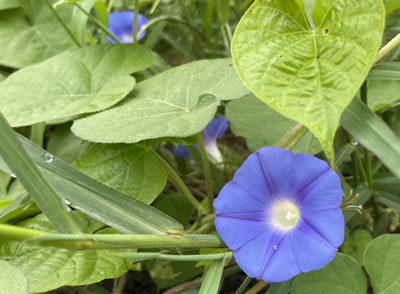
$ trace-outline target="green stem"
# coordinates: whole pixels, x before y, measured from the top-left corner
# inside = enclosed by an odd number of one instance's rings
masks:
[[[107,8],[108,14],[111,10],[113,5],[114,0],[109,0]]]
[[[46,236],[50,234],[48,233],[36,230],[28,229],[21,227],[4,224],[0,224],[0,239],[10,240],[17,241],[22,241],[31,239],[37,237]]]
[[[284,138],[275,145],[278,147],[289,149],[292,149],[304,136],[307,133],[308,129],[304,126],[300,124],[297,124],[286,134]]]
[[[138,23],[139,7],[139,0],[135,0],[134,3],[134,16],[133,33],[133,42],[136,43],[137,43],[138,39],[138,29],[137,25]]]
[[[365,147],[364,150],[364,156],[365,168],[367,183],[369,188],[372,188],[373,180],[371,164],[371,157],[369,152]],[[368,105],[368,90],[367,81],[365,81],[362,86],[361,89],[361,100],[365,103],[363,104]]]
[[[196,135],[199,145],[201,158],[203,166],[204,174],[206,182],[207,195],[208,201],[208,211],[210,215],[214,212],[213,205],[214,197],[212,180],[211,173],[210,165],[207,156],[203,139],[201,134]]]
[[[162,21],[170,21],[178,23],[186,26],[191,30],[198,35],[203,39],[204,39],[204,37],[202,33],[195,27],[189,23],[182,19],[177,17],[165,16],[160,16],[160,17],[152,19],[147,24],[143,25],[138,33],[139,36],[146,30],[150,27]]]
[[[96,18],[94,17],[83,8],[78,2],[74,2],[74,5],[86,15],[87,15],[90,20],[117,43],[119,44],[121,43],[119,39],[112,33],[111,33],[105,25]]]
[[[242,294],[253,279],[253,278],[247,276],[240,286],[236,291],[234,294]]]
[[[267,287],[268,283],[262,280],[260,281],[250,289],[246,292],[244,293],[247,294],[256,294],[260,292],[260,291],[266,287]]]
[[[368,180],[366,172],[360,156],[359,150],[357,147],[354,151],[355,157],[357,164],[358,167],[362,178],[367,184],[368,182]]]
[[[41,147],[43,147],[43,140],[44,132],[46,127],[46,123],[44,122],[40,122],[42,123],[37,123],[33,125],[32,125],[31,129],[30,140],[32,141]]]
[[[375,59],[374,64],[378,63],[384,57],[388,54],[399,45],[400,45],[400,34],[398,34],[389,42],[382,48],[381,48],[377,54]]]
[[[49,1],[50,0],[45,0],[45,1],[47,5],[64,29],[68,34],[72,40],[78,47],[82,47],[82,45],[78,39],[75,36],[64,21],[58,14],[56,10],[53,6]]]
[[[156,259],[166,261],[180,261],[189,262],[198,261],[219,260],[224,258],[229,259],[233,258],[232,252],[221,253],[211,254],[189,255],[177,255],[165,254],[153,252],[141,252],[139,253],[117,253],[103,254],[106,256],[118,257],[122,258],[133,259],[134,262],[149,260]]]
[[[204,212],[204,210],[200,203],[197,200],[193,195],[179,176],[176,172],[164,158],[160,156],[157,152],[153,150],[153,152],[156,156],[160,164],[166,171],[171,181],[178,191],[180,191],[195,208],[200,212]]]
[[[225,247],[225,244],[216,235],[198,234],[188,234],[184,235],[174,234],[162,235],[140,234],[135,235],[117,234],[74,235],[67,234],[54,234],[50,235],[46,235],[28,240],[32,242],[38,243],[44,246],[51,246],[71,249],[75,250],[90,249],[96,249],[149,248],[218,248]]]

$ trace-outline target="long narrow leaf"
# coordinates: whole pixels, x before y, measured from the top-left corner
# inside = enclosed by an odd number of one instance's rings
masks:
[[[25,149],[54,189],[64,200],[67,204],[84,213],[100,221],[125,233],[137,233],[164,234],[169,231],[182,230],[182,225],[168,216],[154,208],[112,189],[90,177],[51,155],[37,145],[22,136],[18,135],[18,137]],[[10,170],[0,156],[0,169],[10,173]],[[45,157],[52,158],[51,162],[46,161]]]
[[[225,258],[221,258],[223,259],[216,260],[212,263],[207,272],[205,276],[200,289],[199,294],[217,294],[219,289],[223,272],[225,262]]]
[[[368,76],[367,79],[374,80],[393,80],[400,81],[400,62],[391,62],[389,63],[381,63],[373,67]]]
[[[398,136],[375,114],[364,104],[356,97],[347,108],[343,114],[341,120],[341,125],[357,140],[366,148],[374,153],[396,176],[400,178],[400,140]]]
[[[22,146],[18,140],[13,130],[0,112],[0,154],[4,160],[21,182],[38,206],[59,231],[65,233],[77,233],[83,231],[83,226],[79,224],[78,219],[74,216],[49,184]]]

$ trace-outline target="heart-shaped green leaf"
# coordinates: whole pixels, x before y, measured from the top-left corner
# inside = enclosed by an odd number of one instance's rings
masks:
[[[399,269],[400,257],[399,253],[400,249],[400,234],[395,234],[391,235],[385,234],[371,241],[367,246],[364,253],[364,264],[371,279],[372,286],[374,289],[374,293],[378,294],[382,293],[389,294],[395,294],[400,292],[400,267]]]
[[[304,10],[304,5],[299,5],[299,1],[275,0],[256,0],[242,18],[235,32],[232,44],[232,51],[234,63],[243,81],[255,95],[280,113],[308,127],[319,140],[331,163],[334,158],[332,144],[341,114],[354,96],[364,80],[373,62],[380,45],[384,26],[384,8],[381,0],[365,0],[356,2],[351,0],[317,0],[313,12],[314,30],[308,23]]]
[[[135,79],[128,75],[146,68],[152,64],[152,56],[150,51],[139,45],[122,45],[104,44],[69,51],[65,52],[36,65],[30,66],[20,70],[10,76],[0,84],[0,108],[12,127],[29,125],[40,122],[66,118],[80,114],[98,111],[108,108],[123,99],[133,88],[135,84]]]
[[[1,50],[0,59],[0,63],[12,67],[24,67],[42,61],[59,53],[69,48],[73,48],[77,46],[68,34],[46,3],[45,0],[26,0],[22,1],[14,0],[0,0],[0,9],[23,7],[10,10],[6,10],[0,11],[0,46]],[[86,29],[87,16],[76,7],[72,5],[57,8],[57,13],[66,24],[78,41],[83,42]],[[83,8],[89,11],[93,5],[94,0],[81,0],[80,2]],[[50,0],[53,5],[57,0]]]
[[[251,94],[242,98],[231,102],[226,107],[225,113],[232,131],[237,136],[241,136],[245,138],[248,147],[253,153],[264,146],[274,146],[281,141],[284,137],[296,124],[294,121],[288,119],[277,112]],[[315,154],[321,151],[321,147],[315,137],[309,131],[291,150],[294,152],[299,152]]]
[[[21,294],[29,294],[28,280],[23,271],[16,267],[5,261],[0,260],[0,270],[2,274],[0,276],[0,293]]]
[[[21,242],[2,240],[0,242],[0,259],[5,259],[11,264],[18,267],[25,273],[29,280],[29,293],[40,293],[55,289],[65,285],[84,285],[98,282],[104,279],[111,278],[117,278],[127,271],[131,267],[131,262],[127,259],[122,259],[117,257],[107,256],[107,253],[121,252],[117,250],[88,250],[74,251],[52,247],[43,247],[39,245],[27,242]],[[25,228],[32,228],[39,230],[50,232],[55,232],[54,228],[44,215],[42,214],[28,220],[19,225]],[[23,293],[21,292],[6,292],[9,293]]]
[[[295,278],[290,293],[295,294],[318,294],[322,293],[329,294],[335,294],[339,293],[344,294],[363,294],[367,293],[367,281],[366,276],[358,262],[349,256],[339,253],[332,262],[323,268],[317,271],[312,271],[307,273],[301,274]]]
[[[105,184],[147,204],[152,203],[155,198],[160,194],[166,185],[167,177],[165,170],[160,168],[158,161],[156,157],[149,147],[141,143],[132,145],[124,144],[107,144],[89,143],[81,154],[76,163],[77,168],[94,178]]]
[[[200,132],[214,116],[220,101],[239,98],[249,92],[243,85],[233,67],[231,59],[217,59],[215,60],[204,60],[189,63],[158,74],[138,84],[128,99],[118,106],[95,115],[75,121],[71,130],[78,136],[86,140],[104,143],[133,143],[144,140],[165,137],[188,137]]]

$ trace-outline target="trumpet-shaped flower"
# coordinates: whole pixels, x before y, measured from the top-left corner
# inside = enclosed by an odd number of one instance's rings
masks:
[[[294,154],[285,149],[265,147],[250,155],[235,174],[233,180],[226,184],[214,202],[216,214],[215,225],[219,234],[230,249],[234,251],[234,256],[237,263],[246,274],[270,282],[279,282],[287,280],[302,272],[306,272],[322,268],[334,258],[338,248],[343,241],[344,235],[344,219],[340,206],[342,199],[342,192],[340,179],[336,173],[330,169],[326,162],[309,155],[300,153]]]
[[[204,131],[202,135],[206,152],[211,161],[218,163],[223,161],[222,155],[217,145],[217,139],[224,135],[228,128],[228,120],[224,117],[216,117],[208,124]],[[190,153],[186,147],[182,145],[178,145],[173,147],[173,151],[176,157],[181,158],[189,157]],[[199,144],[196,144],[197,149]]]
[[[114,34],[122,43],[133,43],[133,30],[134,16],[134,12],[130,11],[126,11],[122,12],[116,12],[110,13],[108,18],[109,24],[109,28],[110,32]],[[138,14],[138,22],[137,20],[138,32],[142,26],[148,22],[147,18],[140,14]],[[145,31],[138,36],[139,40],[143,38],[145,34]],[[113,39],[109,37],[108,41],[112,43],[116,43]]]

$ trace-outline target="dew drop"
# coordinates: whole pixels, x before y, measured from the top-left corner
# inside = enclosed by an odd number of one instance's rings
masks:
[[[67,199],[63,199],[63,201],[67,206],[68,204],[68,206],[72,204],[71,201],[70,201]]]
[[[10,174],[11,177],[16,178],[17,178],[15,174],[12,172]]]
[[[72,209],[68,206],[65,207],[66,211],[72,211]]]
[[[352,139],[351,142],[351,143],[353,146],[357,146],[359,143],[356,139]]]
[[[44,156],[45,162],[50,163],[54,160],[54,156],[53,155],[49,153],[45,153]]]
[[[278,249],[278,245],[274,245],[272,246],[273,250],[277,250]]]

